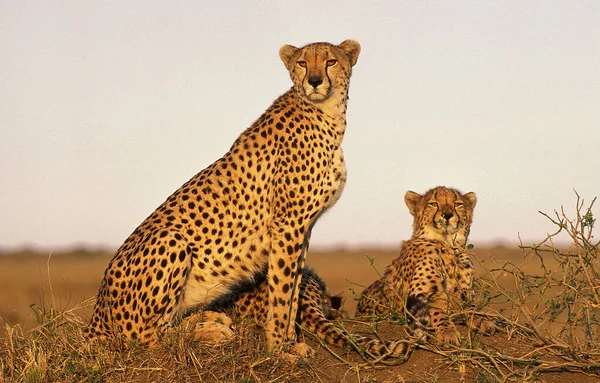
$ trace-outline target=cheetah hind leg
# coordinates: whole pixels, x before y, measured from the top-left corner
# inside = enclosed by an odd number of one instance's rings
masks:
[[[232,321],[226,314],[209,311],[203,311],[184,318],[180,324],[180,326],[186,333],[191,334],[194,340],[204,343],[215,344],[219,343],[231,338],[233,336],[232,325]]]

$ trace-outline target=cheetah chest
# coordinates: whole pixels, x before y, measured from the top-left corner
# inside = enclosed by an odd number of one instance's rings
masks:
[[[347,172],[342,149],[339,147],[334,152],[330,168],[327,174],[326,186],[329,193],[328,199],[325,204],[325,208],[331,206],[337,202],[341,196],[347,179]]]
[[[469,289],[472,283],[472,265],[470,259],[466,256],[456,256],[453,251],[442,256],[440,268],[443,280],[443,286],[445,291],[449,294],[454,294],[462,290]]]

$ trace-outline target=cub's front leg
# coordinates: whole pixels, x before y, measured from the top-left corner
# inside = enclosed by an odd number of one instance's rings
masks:
[[[457,287],[451,287],[452,282],[449,278],[440,261],[434,258],[430,257],[424,259],[421,264],[416,267],[414,275],[410,282],[409,293],[407,303],[407,307],[410,312],[415,312],[415,323],[418,325],[427,325],[433,328],[437,340],[443,343],[454,344],[458,344],[460,336],[454,324],[448,315],[449,302],[451,293],[449,290],[455,290]],[[426,307],[427,310],[417,309],[419,307]]]

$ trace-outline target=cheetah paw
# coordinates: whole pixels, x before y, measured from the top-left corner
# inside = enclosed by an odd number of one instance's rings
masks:
[[[291,348],[290,352],[283,352],[281,355],[282,359],[291,364],[296,364],[300,358],[305,359],[311,358],[315,355],[315,351],[310,346],[302,342],[294,344]]]
[[[486,318],[477,318],[473,321],[473,325],[477,331],[477,332],[490,336],[494,335],[497,329],[493,321],[490,320]]]
[[[193,339],[200,342],[216,344],[231,338],[233,336],[233,332],[231,328],[227,325],[218,322],[210,321],[196,324],[194,331]]]
[[[315,353],[314,349],[310,347],[310,346],[303,342],[298,342],[292,347],[292,351],[297,355],[303,358],[309,358],[314,357]]]
[[[453,327],[448,328],[437,328],[435,335],[436,339],[441,343],[445,345],[459,345],[460,336],[459,332]]]
[[[226,315],[222,313],[210,311],[205,311],[204,314],[204,318],[206,322],[214,322],[219,323],[231,328],[233,323],[232,319]]]
[[[232,325],[232,321],[226,314],[210,311],[205,311],[186,318],[181,324],[193,334],[193,340],[208,343],[218,343],[233,337]]]

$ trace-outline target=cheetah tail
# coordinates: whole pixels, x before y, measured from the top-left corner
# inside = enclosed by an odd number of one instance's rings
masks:
[[[321,316],[318,321],[303,320],[302,323],[309,326],[305,329],[314,334],[321,340],[328,344],[340,347],[349,346],[362,354],[366,353],[371,356],[379,358],[381,357],[388,358],[400,358],[407,359],[412,351],[412,342],[408,340],[383,341],[377,338],[367,337],[350,333],[345,330],[338,327],[332,322]]]

